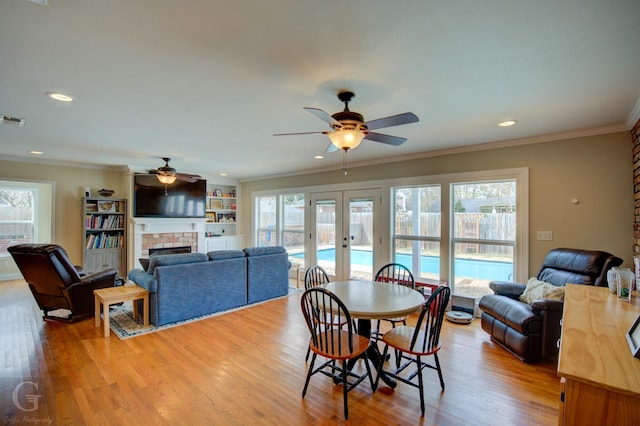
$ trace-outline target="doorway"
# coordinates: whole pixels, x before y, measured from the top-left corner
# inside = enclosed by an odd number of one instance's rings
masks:
[[[310,193],[310,208],[312,228],[310,234],[309,265],[318,264],[324,268],[332,281],[336,280],[365,279],[369,280],[373,279],[373,268],[376,251],[380,246],[374,242],[374,227],[380,204],[380,189],[360,190],[325,192]]]

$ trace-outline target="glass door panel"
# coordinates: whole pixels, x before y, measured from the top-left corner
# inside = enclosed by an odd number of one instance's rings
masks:
[[[354,197],[349,199],[348,205],[349,229],[348,235],[349,241],[345,242],[349,248],[349,258],[345,260],[345,264],[349,264],[349,279],[373,279],[373,223],[374,201],[371,197],[367,198],[362,198]]]
[[[317,193],[312,193],[310,203],[312,216],[311,221],[313,228],[310,233],[309,266],[317,264],[324,268],[332,281],[354,279],[373,279],[374,239],[374,227],[375,201],[379,199],[379,190],[367,190],[365,191],[348,191]]]

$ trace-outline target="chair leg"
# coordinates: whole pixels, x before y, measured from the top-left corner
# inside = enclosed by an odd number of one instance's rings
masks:
[[[313,369],[317,354],[314,351],[312,358],[310,366],[309,364],[308,372],[302,394],[302,398],[304,398],[306,394],[307,389]]]
[[[401,368],[400,367],[402,358],[401,359],[402,354],[401,351],[397,350],[395,350],[396,368],[397,369]],[[392,322],[392,328],[394,328],[396,327],[396,323],[394,322]],[[407,326],[406,325],[406,320],[403,320],[403,325]]]
[[[307,362],[308,361],[311,350],[310,349],[310,345],[307,350],[306,356],[305,358],[305,362]]]
[[[346,421],[348,418],[348,386],[347,377],[348,375],[347,364],[346,360],[342,361],[343,384],[343,395],[344,415]]]
[[[418,370],[417,369],[418,374],[418,378],[420,399],[420,403],[422,416],[424,416],[425,412],[424,396],[423,391],[422,365],[422,364],[420,356],[416,356],[416,362]]]
[[[433,354],[434,356],[436,367],[438,373],[441,386],[443,392],[445,389],[444,381],[443,379],[442,372],[438,356],[437,352]]]

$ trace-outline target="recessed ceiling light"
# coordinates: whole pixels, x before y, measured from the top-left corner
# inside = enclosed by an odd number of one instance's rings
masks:
[[[220,176],[227,176],[228,174],[224,172],[220,173]]]
[[[500,122],[497,124],[501,127],[509,127],[514,125],[518,122],[514,120],[506,120],[501,122]]]
[[[34,150],[30,150],[29,153],[35,155],[43,155],[43,152],[41,151]]]
[[[46,95],[51,98],[58,101],[65,102],[69,102],[73,101],[73,98],[69,96],[62,93],[56,92],[46,92]]]
[[[314,159],[322,159],[325,157],[322,155],[316,155],[315,154]]]

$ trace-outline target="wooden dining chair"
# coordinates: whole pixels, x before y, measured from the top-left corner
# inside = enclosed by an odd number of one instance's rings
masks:
[[[374,384],[366,352],[370,344],[370,340],[355,333],[352,324],[350,313],[342,301],[333,293],[321,287],[306,289],[301,298],[301,308],[308,328],[311,334],[309,346],[313,354],[309,367],[302,394],[303,399],[305,397],[311,376],[320,373],[329,377],[333,380],[339,378],[343,387],[344,420],[348,419],[348,392],[353,389],[367,377],[373,390]],[[347,366],[347,361],[363,357],[367,373],[359,375],[351,371]],[[334,315],[345,319],[346,330],[343,328],[323,326],[324,318],[328,315]],[[318,355],[328,360],[315,368],[316,359]]]
[[[402,264],[394,263],[389,263],[378,270],[375,277],[375,281],[402,285],[415,290],[415,281],[413,275],[409,269]],[[372,335],[377,342],[382,335],[381,331],[381,321],[386,321],[390,323],[393,329],[398,324],[406,325],[407,316],[400,316],[402,317],[388,318],[377,321],[376,329],[372,333]],[[397,367],[400,366],[398,362]]]
[[[403,362],[394,372],[384,371],[387,375],[399,381],[418,388],[420,393],[420,400],[422,417],[425,413],[422,370],[428,368],[437,370],[442,391],[444,391],[445,387],[440,363],[438,357],[438,351],[442,348],[439,339],[441,330],[445,315],[445,311],[450,297],[450,288],[446,286],[439,286],[423,306],[415,327],[402,326],[391,329],[383,335],[381,340],[384,342],[383,359],[386,357],[390,346],[400,354],[399,360]],[[435,364],[424,363],[421,357],[433,355]],[[378,381],[383,371],[383,363],[380,363],[374,388],[378,386]],[[411,365],[415,365],[416,369],[410,374],[402,372]],[[418,384],[413,381],[417,375]]]
[[[305,285],[305,290],[323,285],[330,281],[327,273],[322,267],[318,265],[310,266],[305,273],[305,277],[304,281]],[[325,327],[334,327],[341,328],[344,324],[344,319],[334,315],[328,315],[323,320],[325,321],[321,324]],[[312,349],[308,348],[305,360],[308,361],[311,350]]]
[[[316,287],[329,282],[329,278],[325,270],[321,266],[317,265],[312,265],[314,266],[309,267],[305,273],[304,282],[305,286],[305,290],[311,288]]]

